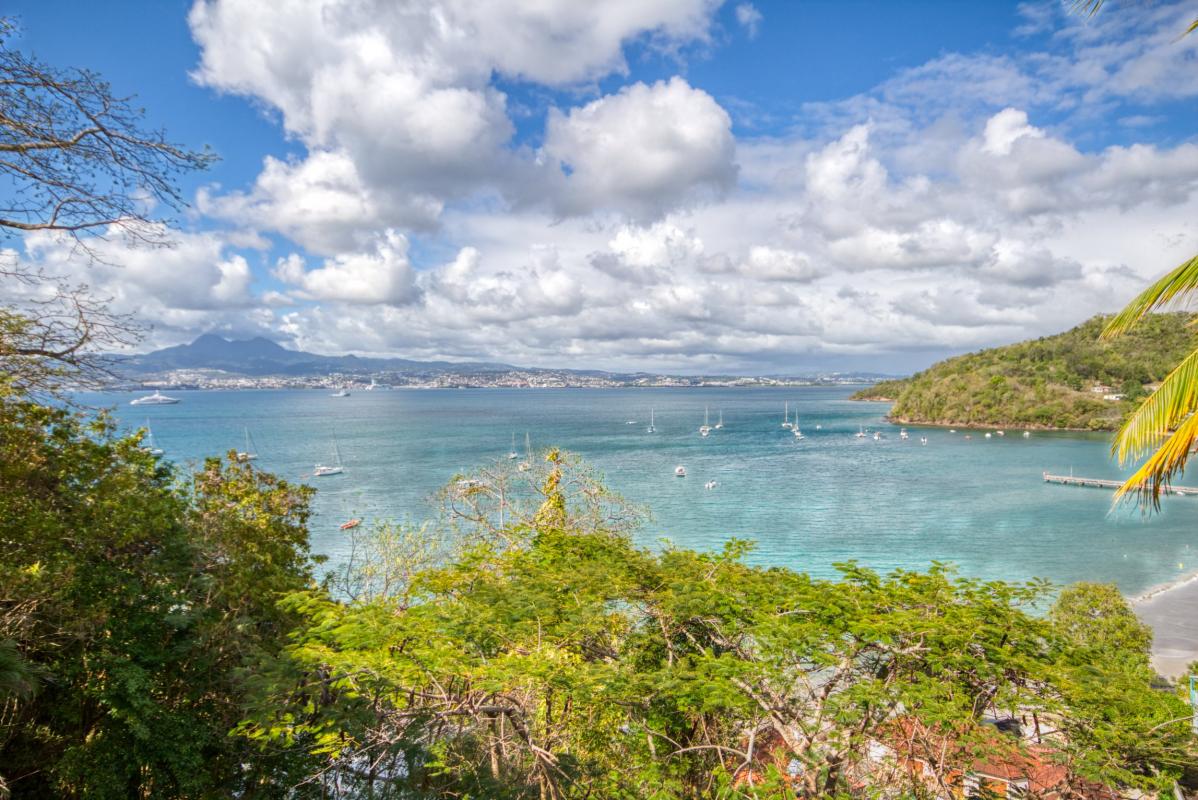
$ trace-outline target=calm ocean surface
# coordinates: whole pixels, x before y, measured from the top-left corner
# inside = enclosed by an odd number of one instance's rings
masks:
[[[89,395],[84,402],[113,408],[121,423],[133,429],[148,422],[167,457],[184,466],[242,446],[248,425],[260,456],[256,466],[319,487],[311,529],[314,549],[336,560],[346,545],[338,524],[352,516],[419,521],[435,513],[429,496],[455,473],[506,455],[514,432],[521,451],[526,430],[535,449],[554,445],[578,453],[600,470],[609,485],[632,501],[650,506],[654,518],[637,536],[649,547],[665,538],[689,548],[716,549],[729,537],[750,538],[758,544],[752,559],[830,576],[832,563],[852,559],[876,568],[926,568],[932,560],[957,563],[962,573],[986,578],[1115,581],[1125,593],[1136,593],[1198,570],[1198,547],[1192,549],[1198,497],[1173,499],[1160,514],[1146,518],[1133,509],[1112,510],[1110,492],[1044,484],[1042,470],[1114,479],[1122,473],[1109,459],[1107,436],[1008,432],[1004,438],[911,427],[909,441],[883,419],[885,404],[849,402],[850,388],[794,389],[472,390],[398,390],[356,393],[335,399],[326,391],[175,392],[179,405],[130,407],[131,394]],[[799,403],[806,440],[798,442],[781,427],[783,402]],[[312,464],[330,460],[335,431],[346,473],[312,480]],[[710,407],[713,425],[721,408],[726,428],[700,438],[705,404]],[[884,432],[883,441],[855,439],[859,424]],[[657,434],[645,433],[651,407],[655,408]],[[676,464],[687,466],[689,478],[674,478]],[[719,481],[716,490],[703,489],[708,479]]]

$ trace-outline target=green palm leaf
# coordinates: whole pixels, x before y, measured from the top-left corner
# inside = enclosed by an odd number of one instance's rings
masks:
[[[1198,290],[1198,256],[1194,256],[1158,280],[1138,296],[1106,326],[1102,335],[1102,339],[1110,339],[1127,331],[1146,315],[1152,311],[1182,302],[1192,293]]]

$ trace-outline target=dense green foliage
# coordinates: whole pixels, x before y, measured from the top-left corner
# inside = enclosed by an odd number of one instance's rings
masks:
[[[897,422],[967,426],[971,425],[1113,430],[1143,396],[1147,386],[1161,381],[1197,344],[1185,313],[1151,315],[1126,336],[1110,341],[1099,341],[1108,317],[1097,317],[1061,334],[947,359],[907,379],[887,381],[854,394],[854,399],[894,401],[891,416]],[[1110,386],[1109,393],[1125,395],[1120,401],[1105,400],[1102,393],[1091,391],[1097,385]]]
[[[556,453],[525,471],[506,461],[446,487],[444,520],[419,528],[385,527],[356,535],[353,560],[322,586],[311,581],[306,528],[308,492],[242,465],[211,461],[186,484],[105,422],[10,398],[0,406],[0,786],[16,798],[611,798],[926,796],[928,775],[950,787],[972,758],[1007,756],[1026,746],[986,724],[1002,717],[1061,731],[1050,743],[1074,787],[1093,779],[1116,787],[1166,788],[1194,762],[1185,701],[1155,687],[1146,654],[1150,638],[1112,587],[1082,585],[1064,592],[1049,616],[1032,613],[1049,587],[963,579],[947,568],[881,575],[848,563],[837,581],[747,564],[748,543],[732,541],[719,553],[637,548],[626,530],[639,517],[598,484],[583,464]],[[931,760],[923,779],[873,751],[903,733],[911,757]]]
[[[228,733],[240,719],[245,686],[241,671],[278,651],[295,619],[275,603],[281,593],[302,590],[310,584],[306,524],[308,491],[242,467],[209,462],[186,489],[175,486],[173,472],[139,449],[136,439],[118,439],[105,419],[90,421],[64,411],[0,396],[0,781],[14,797],[149,798],[253,796],[273,783],[287,764],[254,751]]]
[[[306,620],[281,659],[259,675],[259,702],[240,731],[263,745],[294,745],[325,760],[324,783],[363,797],[642,798],[922,795],[928,787],[899,765],[871,757],[871,747],[908,727],[926,734],[912,746],[929,759],[947,734],[968,758],[1020,747],[1012,739],[997,743],[985,719],[1012,718],[1062,731],[1053,744],[1077,788],[1087,779],[1149,789],[1167,787],[1192,758],[1186,704],[1173,693],[1153,690],[1146,635],[1112,587],[1081,587],[1066,593],[1048,618],[1029,612],[1048,587],[962,579],[946,568],[881,575],[848,563],[836,582],[744,563],[748,544],[733,541],[719,554],[670,549],[658,554],[635,547],[624,534],[573,528],[570,505],[551,489],[531,525],[512,525],[500,536],[467,537],[448,563],[412,572],[404,555],[391,566],[376,564],[374,575],[391,575],[387,590],[361,593],[350,603],[317,589],[293,594],[284,605]],[[546,484],[570,483],[569,469],[555,461]],[[939,765],[938,780],[951,781],[957,761]],[[433,534],[408,530],[403,542]]]

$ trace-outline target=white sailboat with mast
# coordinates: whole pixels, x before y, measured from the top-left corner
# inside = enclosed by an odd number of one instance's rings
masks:
[[[709,421],[709,409],[705,406],[704,424],[699,429],[700,436],[706,437],[710,434],[711,428]]]
[[[522,472],[530,470],[532,465],[532,461],[530,439],[530,434],[526,430],[525,451],[525,460],[518,464],[518,470]]]
[[[241,451],[236,452],[235,456],[237,461],[244,462],[252,461],[257,459],[258,455],[247,425],[244,430],[245,438],[245,449]]]
[[[790,421],[789,416],[789,405],[787,400],[784,404],[784,419],[782,424],[782,428],[788,430],[793,427]]]
[[[650,422],[646,430],[647,433],[655,433],[656,431],[654,417],[654,410],[655,409],[651,408]]]
[[[724,426],[722,415],[722,409],[720,409],[719,414],[719,418],[717,424],[714,426],[716,430],[721,430]]]
[[[334,433],[333,442],[333,464],[330,465],[316,464],[313,473],[315,477],[336,475],[344,473],[343,467],[336,437]]]
[[[508,460],[515,460],[520,456],[516,450],[515,435],[513,431],[511,438],[511,447],[509,452],[507,455]]]
[[[148,418],[146,421],[146,444],[140,449],[154,456],[160,456],[164,454],[164,450],[156,444]]]

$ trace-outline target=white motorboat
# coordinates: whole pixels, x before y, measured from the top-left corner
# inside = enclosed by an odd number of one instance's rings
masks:
[[[1023,431],[1022,436],[1024,438],[1030,438],[1030,431]]]
[[[179,403],[180,399],[163,395],[160,391],[156,390],[153,394],[140,397],[130,401],[130,405],[136,406],[147,405],[166,405]]]
[[[687,474],[685,466],[681,465],[677,465],[674,471],[674,475],[677,477],[686,477]]]
[[[900,430],[900,440],[909,440],[909,435],[906,429],[904,428]]]
[[[704,484],[704,488],[708,490],[714,489],[718,485],[716,480],[710,480]]]
[[[341,397],[346,397],[350,396],[350,392],[342,387],[336,392],[330,394],[330,397],[340,398]]]
[[[920,444],[926,446],[928,442],[928,437],[924,436],[920,438]]]

